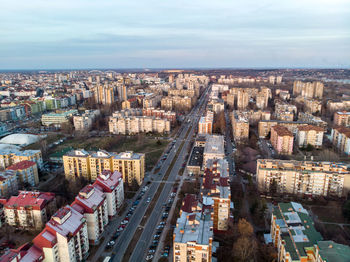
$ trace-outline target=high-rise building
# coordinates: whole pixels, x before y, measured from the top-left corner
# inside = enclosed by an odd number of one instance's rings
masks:
[[[106,105],[110,105],[114,103],[115,99],[114,90],[113,86],[108,86],[107,84],[105,85],[97,85],[94,91],[95,95],[95,99],[96,103]]]
[[[270,140],[273,147],[274,147],[278,154],[287,155],[289,155],[293,153],[293,133],[288,130],[289,129],[281,125],[276,125],[271,128],[271,138]]]
[[[236,143],[239,143],[247,141],[249,137],[249,122],[247,118],[239,113],[238,111],[233,111],[231,116],[232,128],[233,136]]]
[[[331,132],[331,139],[333,146],[337,149],[342,153],[347,154],[345,155],[350,155],[350,128],[342,126],[337,126],[339,127],[334,127]]]
[[[23,185],[28,184],[32,186],[36,186],[39,183],[38,170],[36,162],[25,160],[16,163],[8,167],[7,166],[7,170],[11,170],[12,171],[16,174],[18,181],[18,183]]]
[[[0,197],[5,198],[6,198],[17,193],[18,191],[18,182],[17,177],[15,172],[8,170],[4,172],[0,172]]]
[[[311,125],[308,125],[304,126],[299,126],[297,129],[296,138],[297,146],[300,147],[305,147],[309,145],[313,146],[318,148],[322,146],[323,142],[323,138],[324,130],[322,127]]]
[[[218,135],[207,135],[206,137],[206,141],[204,149],[203,158],[203,167],[205,167],[209,159],[222,159],[225,157],[224,144],[224,136]]]
[[[349,127],[350,125],[350,112],[344,111],[334,112],[334,125],[337,126],[342,126]]]
[[[250,99],[249,93],[244,90],[245,89],[241,89],[238,91],[237,98],[237,109],[240,110],[244,110],[247,108],[249,101],[249,97]]]

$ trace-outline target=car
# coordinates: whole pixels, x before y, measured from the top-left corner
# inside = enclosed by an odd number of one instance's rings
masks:
[[[147,262],[148,261],[153,259],[153,255],[148,255],[146,258]]]
[[[158,229],[156,233],[159,234],[163,233],[162,232],[162,229]]]
[[[117,232],[123,231],[124,229],[124,227],[123,226],[119,226],[117,230]]]
[[[164,257],[168,257],[169,256],[169,252],[163,252],[162,256]]]
[[[148,197],[146,202],[148,203],[152,200],[150,199],[152,198]]]
[[[170,211],[171,207],[167,206],[165,209],[166,211]]]
[[[156,245],[159,243],[159,240],[153,240],[152,243]]]
[[[158,224],[157,229],[163,229],[164,227],[164,225],[159,225]]]
[[[167,223],[163,222],[160,222],[160,225],[165,225]]]
[[[106,246],[108,248],[112,248],[114,246],[115,242],[116,241],[112,240],[108,242]]]
[[[165,250],[169,251],[170,250],[170,246],[165,246],[164,249]]]
[[[151,249],[147,252],[150,254],[155,253],[155,249]]]
[[[138,205],[139,203],[139,201],[137,200],[133,202],[133,205]]]

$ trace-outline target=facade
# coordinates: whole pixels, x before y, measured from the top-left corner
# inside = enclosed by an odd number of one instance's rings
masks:
[[[222,159],[225,157],[224,144],[224,137],[220,135],[207,135],[206,138],[206,143],[204,148],[203,159],[203,167],[206,167],[207,161],[210,159]]]
[[[349,127],[350,125],[350,112],[344,111],[339,111],[334,113],[334,119],[333,121],[335,126],[342,126]]]
[[[334,127],[331,132],[331,141],[334,147],[344,154],[349,155],[350,153],[350,128],[344,127],[345,126],[340,126],[338,127]]]
[[[99,85],[95,88],[94,92],[95,96],[95,102],[99,104],[108,105],[109,105],[113,104],[115,100],[114,89],[112,86],[104,85]]]
[[[350,173],[347,169],[347,166],[340,163],[303,161],[281,160],[258,159],[257,164],[256,181],[260,192],[270,192],[274,190],[279,193],[284,194],[304,195],[313,196],[330,196],[341,197],[346,196],[350,188]]]
[[[36,162],[38,168],[41,169],[43,165],[42,155],[40,150],[26,150],[22,151],[16,150],[0,150],[0,168],[4,169],[18,162],[25,161],[25,160],[30,161]]]
[[[153,132],[160,133],[169,133],[171,129],[171,125],[170,120],[153,117],[144,116],[122,117],[115,117],[111,116],[109,122],[109,131],[114,134],[121,134],[126,135],[142,133],[149,133]]]
[[[113,172],[109,170],[104,170],[97,178],[93,185],[96,188],[103,192],[106,196],[108,215],[110,218],[116,216],[117,212],[121,207],[124,202],[124,188],[122,176],[121,172],[115,171]]]
[[[11,170],[12,171],[16,174],[18,181],[19,184],[28,184],[32,186],[36,186],[39,183],[38,170],[36,162],[25,160],[16,163],[8,167],[7,166],[7,170]]]
[[[287,155],[291,155],[293,152],[293,134],[285,127],[280,125],[276,125],[271,128],[271,136],[270,140],[273,147],[274,147],[278,154]]]
[[[4,172],[0,172],[0,196],[4,198],[6,198],[12,195],[17,194],[18,190],[18,181],[15,172],[8,170]]]
[[[91,244],[95,244],[99,243],[99,241],[104,231],[105,227],[108,223],[108,215],[106,195],[96,187],[92,185],[87,185],[81,190],[75,200],[71,205],[73,209],[74,209],[83,215],[87,222],[88,237]]]
[[[304,102],[304,108],[305,112],[313,114],[316,113],[321,113],[322,109],[322,101],[317,100],[313,99],[305,99]]]
[[[190,97],[186,96],[185,97],[175,96],[168,96],[161,99],[161,108],[165,110],[169,110],[174,111],[172,110],[178,111],[176,110],[183,111],[190,111],[192,107],[196,100],[194,97]]]
[[[84,150],[73,150],[63,156],[63,161],[66,179],[74,179],[81,176],[90,181],[92,180],[96,180],[97,176],[105,170],[109,170],[113,172],[118,171],[123,175],[123,180],[129,185],[135,181],[139,186],[142,182],[145,174],[145,154],[130,152],[117,153],[102,151],[102,150],[95,152],[88,152]]]
[[[87,224],[86,220],[82,214],[69,206],[65,206],[57,211],[46,224],[44,229],[33,241],[33,246],[41,252],[44,258],[43,262],[50,261],[83,261],[87,258],[89,250],[89,246]]]
[[[237,109],[240,110],[245,110],[247,108],[249,101],[250,96],[248,92],[247,93],[244,89],[240,89],[237,94]]]
[[[199,203],[194,195],[186,195],[183,201],[183,205],[180,211],[180,216],[177,220],[173,235],[173,262],[185,262],[189,261],[200,262],[208,262],[212,261],[213,223],[210,213],[200,208]]]
[[[237,111],[233,111],[231,116],[232,128],[233,136],[234,138],[237,143],[243,142],[248,140],[249,136],[249,123],[248,119]]]
[[[206,116],[202,116],[199,121],[198,124],[198,133],[199,135],[208,134],[212,134],[212,132],[214,116],[213,112],[209,111],[208,110]]]
[[[64,111],[57,113],[53,113],[43,114],[41,118],[42,125],[46,126],[50,126],[52,125],[56,127],[61,127],[61,124],[65,123],[69,121],[69,119],[73,117],[73,115],[77,114],[79,112],[75,109],[73,109],[71,110]]]
[[[320,117],[315,116],[309,113],[299,112],[298,115],[298,121],[300,122],[304,122],[313,125],[319,126],[325,129],[326,129],[328,125],[327,122],[323,121]]]
[[[288,130],[294,134],[297,132],[297,128],[300,126],[306,125],[309,124],[305,122],[293,121],[289,121],[271,120],[260,120],[258,124],[258,133],[260,138],[264,138],[269,135],[270,132],[272,127],[277,125],[286,127]]]
[[[4,205],[4,213],[7,224],[14,227],[29,230],[41,230],[54,212],[56,212],[57,208],[56,201],[54,193],[50,193],[27,191],[20,191],[19,196],[12,196]]]
[[[324,87],[323,83],[318,81],[314,82],[310,82],[294,81],[293,86],[293,95],[297,96],[299,95],[303,97],[310,98],[317,98],[322,99],[323,95],[323,91]]]
[[[307,145],[311,145],[318,148],[323,146],[322,145],[323,141],[324,129],[318,126],[308,125],[304,126],[299,126],[297,129],[296,138],[296,142],[298,147],[306,147]]]
[[[207,162],[207,166],[204,172],[201,194],[203,200],[203,204],[207,207],[211,206],[213,213],[213,226],[214,232],[223,232],[228,230],[228,224],[231,214],[230,210],[231,206],[231,192],[229,182],[229,175],[228,162],[224,159],[218,159],[214,160],[210,159]]]
[[[152,107],[147,107],[142,110],[142,115],[145,116],[151,116],[163,119],[169,120],[172,123],[170,124],[175,124],[176,120],[176,112],[167,111],[159,109],[156,109]]]
[[[89,130],[92,126],[93,123],[96,118],[100,113],[100,111],[98,110],[86,110],[82,115],[76,116],[73,117],[73,122],[75,130],[80,131],[84,131]]]

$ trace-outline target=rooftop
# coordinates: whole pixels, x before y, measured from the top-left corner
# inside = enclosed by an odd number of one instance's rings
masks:
[[[319,253],[324,261],[327,262],[334,262],[332,261],[341,262],[348,262],[350,257],[350,247],[346,245],[339,244],[333,241],[318,241],[317,244],[319,248]]]
[[[277,134],[279,136],[289,136],[293,137],[292,131],[291,133],[285,126],[277,125],[276,125],[272,127],[271,130],[274,130]]]
[[[20,191],[19,195],[17,196],[13,196],[6,202],[5,207],[8,208],[26,208],[30,207],[31,208],[40,210],[45,207],[46,204],[51,201],[55,199],[55,194],[53,193],[42,192],[26,191]]]
[[[220,154],[224,155],[224,137],[220,135],[207,135],[206,139],[206,143],[204,149],[204,154]]]
[[[188,164],[188,166],[199,166],[201,167],[203,163],[203,159],[204,147],[200,147],[194,146],[196,147],[193,147],[192,151]]]
[[[25,160],[23,161],[21,161],[14,164],[8,167],[7,166],[7,170],[23,170],[31,167],[36,165],[36,162]]]

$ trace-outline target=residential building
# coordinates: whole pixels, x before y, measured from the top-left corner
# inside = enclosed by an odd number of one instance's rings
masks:
[[[346,196],[350,188],[350,173],[348,170],[346,165],[340,163],[304,161],[284,160],[260,159],[257,162],[256,180],[259,192],[270,192],[274,190],[279,193],[284,194],[288,194],[314,196],[330,196],[341,197]]]
[[[319,126],[325,129],[326,129],[328,124],[319,117],[313,115],[309,113],[299,112],[298,117],[298,122],[304,122],[313,125]]]
[[[194,145],[192,149],[192,151],[186,167],[189,174],[189,175],[193,175],[198,176],[200,175],[203,163],[203,160],[204,146],[200,146]]]
[[[95,96],[95,102],[99,104],[108,105],[110,105],[114,103],[115,99],[114,90],[113,86],[108,86],[107,84],[105,85],[99,85],[95,88],[94,92]]]
[[[318,126],[310,125],[306,125],[304,126],[299,126],[297,129],[296,138],[296,142],[298,147],[305,147],[309,145],[310,145],[317,148],[321,147],[323,142],[324,129]]]
[[[122,175],[120,172],[116,171],[113,172],[109,170],[104,170],[97,178],[94,183],[93,186],[103,192],[106,196],[108,215],[110,218],[115,216],[120,208],[121,208],[124,202],[124,188]]]
[[[18,190],[18,181],[15,172],[8,170],[6,170],[8,171],[0,172],[0,195],[2,198],[6,198],[12,195],[17,194]]]
[[[16,174],[18,181],[19,184],[23,185],[28,184],[31,186],[35,186],[39,183],[38,170],[36,162],[25,160],[18,162],[8,167],[7,166],[7,170],[11,170],[12,171]]]
[[[212,134],[212,130],[213,126],[214,116],[213,112],[209,111],[207,111],[206,116],[202,116],[199,121],[198,124],[198,133],[199,135],[208,134]]]
[[[288,121],[290,122],[294,120],[294,113],[289,111],[277,111],[276,113],[275,111],[275,116],[277,120],[284,121]]]
[[[304,108],[305,112],[313,114],[316,113],[320,114],[322,110],[322,101],[317,100],[313,99],[304,99]]]
[[[43,165],[42,155],[40,150],[26,150],[22,151],[11,149],[6,149],[4,150],[0,150],[0,168],[4,169],[18,162],[24,161],[26,160],[36,162],[37,165],[39,169],[41,169]]]
[[[269,135],[270,132],[272,127],[277,125],[286,127],[288,130],[294,134],[297,132],[297,127],[300,126],[306,125],[309,123],[297,121],[291,121],[271,120],[260,120],[258,124],[258,133],[260,138],[264,138]]]
[[[170,124],[175,124],[176,120],[176,112],[162,110],[160,109],[156,109],[152,107],[150,107],[142,109],[142,115],[145,116],[151,116],[163,119],[169,120],[172,123]]]
[[[241,114],[237,111],[233,111],[231,116],[232,128],[233,135],[235,142],[239,143],[247,141],[249,137],[249,122],[246,116]]]
[[[43,254],[44,262],[49,261],[84,261],[87,257],[89,253],[89,244],[88,237],[87,222],[83,215],[70,206],[65,206],[58,210],[47,223],[43,231],[33,239],[33,247],[37,248]],[[34,260],[26,260],[30,262]]]
[[[8,199],[4,205],[4,213],[7,224],[14,227],[29,230],[40,230],[44,227],[46,222],[47,222],[57,209],[56,201],[54,193],[39,192],[27,191],[20,191],[18,196],[13,196]]]
[[[87,131],[91,128],[93,123],[98,116],[100,115],[100,111],[98,110],[86,110],[83,114],[76,116],[73,117],[73,122],[75,130],[80,131]]]
[[[331,141],[334,147],[338,149],[341,152],[347,155],[349,155],[350,153],[350,128],[342,126],[338,126],[340,127],[334,127],[331,132]]]
[[[322,99],[323,95],[323,91],[324,87],[323,83],[318,81],[314,82],[310,82],[294,81],[293,86],[293,95],[297,96],[300,95],[303,97],[310,98],[317,98]]]
[[[67,123],[73,116],[73,115],[78,114],[78,111],[75,109],[70,109],[72,110],[62,111],[57,113],[53,113],[43,114],[41,118],[42,125],[47,126],[53,126],[59,128],[60,128],[63,123]]]
[[[225,157],[224,144],[224,136],[218,135],[207,135],[206,138],[206,143],[204,148],[203,159],[203,167],[205,167],[207,163],[208,159],[222,159]]]
[[[63,160],[65,175],[67,179],[74,179],[81,176],[88,180],[94,180],[105,170],[109,170],[113,172],[118,171],[123,175],[123,181],[129,185],[135,181],[139,186],[142,182],[145,174],[145,154],[130,152],[124,152],[120,153],[108,152],[102,150],[95,152],[90,152],[83,150],[72,150],[63,156]]]
[[[335,126],[344,126],[349,127],[350,125],[350,112],[344,111],[339,111],[334,113],[334,117],[333,122]]]
[[[208,208],[211,207],[213,211],[213,226],[214,232],[224,232],[228,230],[228,225],[231,213],[230,211],[231,207],[231,192],[229,182],[229,171],[228,164],[227,160],[223,159],[209,159],[204,173],[202,187],[201,192],[201,196],[203,200],[203,205],[207,206]]]
[[[98,244],[108,222],[108,215],[106,195],[96,187],[92,185],[87,185],[81,190],[75,200],[71,205],[71,207],[83,215],[87,222],[88,237],[91,244]]]
[[[250,96],[248,92],[244,89],[240,89],[237,94],[237,109],[240,110],[245,110],[247,107],[249,102]]]
[[[293,138],[293,133],[289,131],[287,127],[279,125],[276,125],[271,128],[271,136],[270,140],[273,147],[274,147],[278,154],[287,155],[291,155],[293,152],[293,142],[294,136]]]
[[[201,209],[195,195],[188,195],[185,196],[180,212],[180,216],[177,220],[173,235],[173,262],[185,262],[189,261],[200,262],[211,262],[212,260],[213,225],[211,214],[207,211]]]

